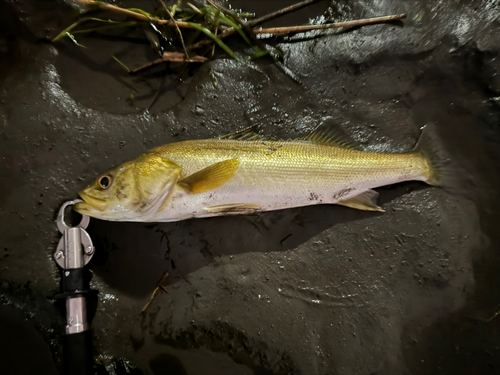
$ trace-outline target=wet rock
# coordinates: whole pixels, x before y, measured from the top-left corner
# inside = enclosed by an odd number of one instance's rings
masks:
[[[221,136],[251,125],[264,124],[263,133],[285,139],[298,137],[326,120],[335,121],[367,150],[401,152],[412,150],[423,125],[434,122],[445,149],[475,184],[458,194],[414,182],[378,189],[385,214],[361,212],[341,207],[316,206],[245,217],[227,217],[156,224],[92,222],[89,230],[97,248],[91,267],[93,274],[92,287],[100,291],[94,325],[96,353],[106,373],[137,368],[158,373],[168,367],[185,374],[232,373],[290,374],[397,373],[499,373],[500,357],[494,349],[499,332],[496,320],[475,319],[476,311],[489,311],[500,304],[498,242],[500,158],[498,56],[498,3],[491,1],[385,1],[342,1],[324,5],[324,22],[403,12],[409,13],[405,22],[347,30],[317,32],[266,41],[284,51],[286,66],[301,80],[302,86],[267,61],[256,62],[265,75],[222,55],[189,74],[186,83],[158,79],[136,89],[145,95],[130,97],[132,82],[110,56],[116,53],[132,65],[151,58],[146,49],[127,53],[125,44],[115,43],[112,50],[101,49],[105,42],[95,39],[91,54],[68,43],[53,45],[35,42],[46,34],[35,20],[48,18],[47,30],[61,30],[62,18],[32,4],[6,2],[13,22],[0,24],[7,32],[0,42],[0,144],[2,151],[0,198],[0,236],[7,251],[0,257],[2,278],[24,285],[28,280],[38,292],[26,294],[25,313],[35,312],[58,287],[59,274],[51,257],[59,237],[53,218],[62,201],[77,197],[75,193],[108,168],[136,157],[148,148],[174,141]],[[167,292],[161,291],[143,315],[139,315],[165,271],[169,273]],[[318,9],[278,22],[303,23],[319,15]],[[19,289],[3,288],[0,301],[13,301]],[[254,7],[257,2],[234,2],[234,7]],[[57,336],[52,351],[58,357]],[[18,26],[28,29],[16,35]],[[127,358],[118,363],[110,358]]]

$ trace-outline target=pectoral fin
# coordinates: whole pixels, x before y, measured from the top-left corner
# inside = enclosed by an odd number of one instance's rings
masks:
[[[208,207],[207,206],[204,210],[211,213],[234,213],[253,212],[258,210],[262,207],[256,204],[246,204],[242,203],[240,204],[234,204],[220,205]]]
[[[337,204],[361,210],[386,212],[382,208],[377,205],[377,201],[378,193],[373,190],[369,190],[349,199],[342,201],[337,202]]]
[[[239,166],[239,161],[236,159],[230,159],[209,166],[189,176],[178,182],[178,185],[185,189],[185,190],[191,194],[198,194],[213,190],[227,183],[235,174]]]

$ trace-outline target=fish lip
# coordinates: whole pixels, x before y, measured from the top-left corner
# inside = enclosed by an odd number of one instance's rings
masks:
[[[81,213],[83,213],[78,210],[85,210],[89,211],[89,208],[91,212],[91,210],[104,211],[107,205],[105,200],[103,199],[97,198],[92,196],[85,192],[85,190],[83,190],[78,193],[81,198],[82,198],[84,202],[82,203],[77,203],[74,207],[77,212]]]
[[[95,212],[95,208],[94,210],[93,207],[88,204],[84,202],[79,202],[81,203],[78,203],[73,206],[73,210],[77,212],[82,215],[92,215],[93,212]]]

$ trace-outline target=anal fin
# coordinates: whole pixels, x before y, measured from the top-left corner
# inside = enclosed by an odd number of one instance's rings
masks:
[[[382,208],[377,205],[377,198],[379,194],[375,191],[370,189],[370,190],[364,192],[358,195],[353,197],[346,200],[337,202],[338,205],[341,205],[356,209],[369,211],[373,211],[386,212]]]
[[[205,211],[212,213],[235,213],[254,212],[261,209],[260,205],[254,204],[250,204],[243,203],[239,204],[231,204],[212,206],[204,208]]]

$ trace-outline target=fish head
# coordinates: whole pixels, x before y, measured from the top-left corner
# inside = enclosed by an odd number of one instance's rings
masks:
[[[79,193],[84,202],[75,204],[74,209],[78,213],[105,220],[120,221],[149,221],[158,211],[169,197],[182,172],[182,168],[171,160],[154,153],[147,153],[134,160],[125,163],[103,174]]]

